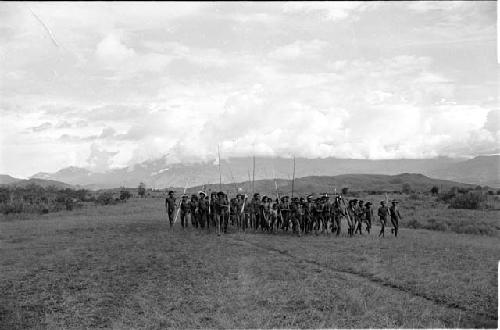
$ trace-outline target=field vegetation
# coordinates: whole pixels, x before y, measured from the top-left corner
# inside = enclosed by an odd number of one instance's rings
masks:
[[[388,235],[382,240],[374,234],[361,237],[304,236],[300,238],[287,234],[238,233],[233,230],[221,237],[191,228],[182,230],[177,222],[171,231],[165,218],[163,200],[151,198],[134,198],[124,204],[101,206],[92,204],[75,210],[48,214],[26,214],[22,221],[5,215],[0,218],[0,329],[48,328],[205,328],[437,328],[448,327],[497,328],[498,289],[497,268],[500,257],[500,238],[495,235],[458,234],[451,230],[443,231],[403,228],[398,238]],[[425,201],[408,199],[401,202],[406,223],[421,216],[417,203]],[[456,217],[482,211],[449,209],[436,202],[433,212],[457,212]]]
[[[65,210],[70,211],[74,209],[81,208],[84,204],[93,203],[104,205],[114,204],[126,201],[133,196],[130,191],[124,188],[120,188],[119,192],[109,190],[94,192],[83,189],[62,188],[54,186],[49,186],[45,187],[35,184],[30,184],[23,186],[12,186],[6,185],[0,186],[0,213],[5,214],[39,213],[43,214]]]

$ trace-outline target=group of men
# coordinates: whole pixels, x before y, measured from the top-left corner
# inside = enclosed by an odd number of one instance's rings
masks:
[[[202,191],[190,196],[183,194],[180,203],[176,203],[174,192],[170,191],[165,203],[171,228],[178,219],[182,228],[187,228],[190,221],[192,227],[202,229],[214,228],[217,234],[226,233],[230,225],[243,232],[250,230],[275,233],[279,231],[290,232],[299,236],[311,233],[334,233],[338,236],[341,232],[342,219],[347,223],[347,232],[349,236],[362,235],[363,230],[369,234],[375,218],[371,202],[355,199],[347,200],[338,194],[331,197],[325,193],[315,198],[312,194],[305,197],[294,197],[284,196],[275,199],[255,193],[250,201],[245,194],[238,194],[233,198],[229,198],[227,194],[221,191],[208,194]],[[396,200],[392,200],[392,205],[388,207],[385,201],[381,201],[377,214],[381,228],[378,237],[385,236],[385,228],[390,218],[392,225],[391,232],[397,237],[399,226],[399,222],[402,218]]]

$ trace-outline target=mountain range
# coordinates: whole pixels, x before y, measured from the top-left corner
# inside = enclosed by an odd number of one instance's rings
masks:
[[[277,192],[281,195],[286,194],[290,195],[292,191],[301,196],[311,193],[315,194],[341,192],[342,188],[347,187],[351,192],[356,191],[397,192],[402,191],[403,184],[408,184],[411,191],[428,192],[435,186],[441,191],[449,191],[452,187],[467,188],[473,188],[476,186],[469,184],[465,184],[447,180],[432,179],[421,174],[411,173],[404,173],[396,175],[364,174],[346,174],[334,176],[312,176],[297,178],[292,189],[292,184],[289,180],[277,179],[256,180],[254,189],[252,189],[252,181],[247,181],[239,183],[221,184],[223,185],[216,184],[204,185],[188,188],[185,193],[190,194],[196,193],[200,190],[211,191],[226,191],[232,193],[238,192],[249,194],[253,191],[258,192],[262,195],[266,194],[274,197]]]
[[[362,160],[358,159],[342,159],[332,158],[316,159],[296,158],[295,165],[295,178],[311,176],[321,177],[348,174],[376,174],[395,175],[403,173],[419,173],[433,178],[492,187],[500,187],[500,154],[489,156],[479,156],[472,159],[456,159],[444,157],[429,159]],[[64,168],[54,173],[37,173],[29,179],[55,180],[78,187],[95,190],[118,187],[137,187],[141,181],[148,187],[154,188],[177,187],[192,187],[219,183],[219,166],[216,160],[205,162],[186,164],[167,164],[167,158],[163,157],[155,160],[148,161],[125,168],[115,169],[100,173],[78,167],[70,167]],[[293,174],[293,160],[285,158],[255,157],[255,180],[271,179],[275,178],[291,181]],[[221,182],[227,184],[252,180],[253,174],[253,157],[221,159]],[[0,183],[8,183],[17,179],[4,175],[0,179]]]
[[[6,185],[18,187],[22,187],[23,188],[29,185],[34,184],[46,188],[52,186],[61,189],[71,188],[75,188],[74,186],[60,181],[48,179],[33,178],[27,179],[19,179],[12,177],[8,175],[0,175],[0,185]]]

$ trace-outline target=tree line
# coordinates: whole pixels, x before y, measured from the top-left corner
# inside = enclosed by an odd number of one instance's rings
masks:
[[[127,201],[132,195],[128,190],[121,188],[118,194],[111,191],[94,192],[84,189],[57,188],[53,186],[45,187],[35,184],[30,184],[24,187],[14,186],[0,186],[0,211],[2,214],[19,213],[39,213],[43,214],[65,210],[71,211],[82,207],[84,203],[93,203],[103,205],[108,205]]]

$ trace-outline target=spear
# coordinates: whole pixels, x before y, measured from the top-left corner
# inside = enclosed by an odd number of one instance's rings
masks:
[[[180,210],[180,207],[182,202],[182,198],[181,196],[181,201],[179,202],[179,206],[177,210],[177,212],[174,219],[174,223],[176,223]],[[186,192],[187,187],[188,183],[188,180],[186,180],[186,182],[183,192],[183,196]]]
[[[279,192],[277,183],[276,179],[276,175],[274,165],[273,163],[273,175],[275,187],[276,192],[276,196],[279,200]]]
[[[293,161],[293,172],[292,187],[292,192],[291,196],[293,199],[294,189],[295,173],[295,156],[294,154]]]
[[[255,179],[255,155],[253,155],[253,170],[252,187],[252,196],[254,195],[255,191],[255,185],[254,187]]]
[[[251,183],[251,180],[250,173],[249,169],[247,170],[248,176],[248,185],[252,184]],[[248,188],[247,192],[248,194],[248,190],[249,190]]]
[[[218,146],[218,159],[219,175],[219,191],[221,191],[222,190],[221,185],[221,169],[220,158],[220,154],[219,143]]]
[[[243,202],[240,212],[240,214],[243,214],[245,206],[246,200],[247,197],[245,197],[243,198]]]

